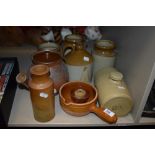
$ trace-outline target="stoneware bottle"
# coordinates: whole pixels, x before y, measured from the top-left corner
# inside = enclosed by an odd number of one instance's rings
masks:
[[[91,82],[92,74],[92,70],[93,58],[91,54],[89,54],[85,49],[84,51],[83,44],[79,43],[79,44],[74,45],[74,47],[71,52],[66,55],[65,56],[65,61],[68,69],[69,75],[69,81],[76,81]]]
[[[113,42],[109,40],[100,40],[96,41],[93,53],[94,61],[94,66],[93,70],[94,74],[100,69],[104,67],[113,67],[114,65],[115,59],[115,55],[116,55],[114,51],[115,46]]]
[[[30,68],[31,79],[29,79],[28,84],[30,92],[30,95],[32,103],[34,116],[35,119],[40,122],[45,122],[49,121],[54,118],[55,113],[54,98],[54,85],[52,80],[49,75],[49,67],[45,65],[35,65]]]
[[[99,97],[98,97],[101,107],[107,108],[116,113],[117,116],[122,116],[126,115],[131,111],[133,104],[132,100],[127,87],[123,79],[123,75],[114,68],[110,67],[106,67],[108,68],[104,68],[98,71],[97,72],[95,76],[95,84],[97,88]]]

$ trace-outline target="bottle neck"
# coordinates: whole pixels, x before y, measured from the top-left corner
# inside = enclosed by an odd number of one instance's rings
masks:
[[[49,73],[47,74],[37,76],[39,75],[36,75],[32,74],[31,77],[32,81],[36,83],[42,83],[46,82],[49,78]]]

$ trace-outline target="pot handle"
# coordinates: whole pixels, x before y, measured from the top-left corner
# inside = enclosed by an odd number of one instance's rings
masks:
[[[91,112],[95,113],[96,115],[104,121],[105,121],[111,124],[114,123],[118,122],[117,121],[117,117],[116,114],[108,109],[104,109],[100,107],[97,107],[96,104],[92,104],[90,107],[89,111],[90,109],[90,113]]]

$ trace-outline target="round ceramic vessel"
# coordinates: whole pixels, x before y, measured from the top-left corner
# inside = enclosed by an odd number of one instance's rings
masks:
[[[33,55],[32,60],[33,64],[42,64],[47,65],[50,69],[51,78],[53,79],[54,85],[54,86],[57,92],[59,90],[60,86],[68,81],[68,72],[66,67],[65,64],[61,58],[61,57],[58,53],[47,51],[39,51],[41,52],[37,52]]]
[[[69,82],[61,86],[60,90],[59,91],[60,99],[60,103],[62,108],[65,112],[74,116],[82,116],[86,115],[91,112],[94,113],[104,121],[108,122],[109,123],[115,123],[117,120],[117,118],[115,114],[107,109],[102,109],[101,107],[97,107],[96,103],[97,101],[98,94],[96,88],[91,85],[90,84],[78,81],[73,81],[75,82]]]
[[[81,116],[86,115],[91,112],[90,111],[89,109],[92,104],[96,104],[98,94],[97,93],[97,89],[92,86],[86,83],[78,81],[73,81],[75,82],[70,82],[63,84],[59,91],[60,99],[60,103],[62,108],[65,112],[75,116]],[[89,96],[86,101],[82,103],[76,102],[75,101],[72,97],[72,90],[82,89],[86,91]]]

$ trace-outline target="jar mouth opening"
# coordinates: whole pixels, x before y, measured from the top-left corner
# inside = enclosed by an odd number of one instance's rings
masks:
[[[82,36],[77,34],[69,34],[71,35],[67,35],[65,38],[65,40],[72,42],[79,42],[83,40]]]
[[[95,46],[102,49],[114,49],[115,47],[114,42],[110,40],[100,40],[96,41],[96,42]]]
[[[45,65],[35,65],[31,67],[30,72],[32,75],[44,75],[49,73],[49,67]]]

